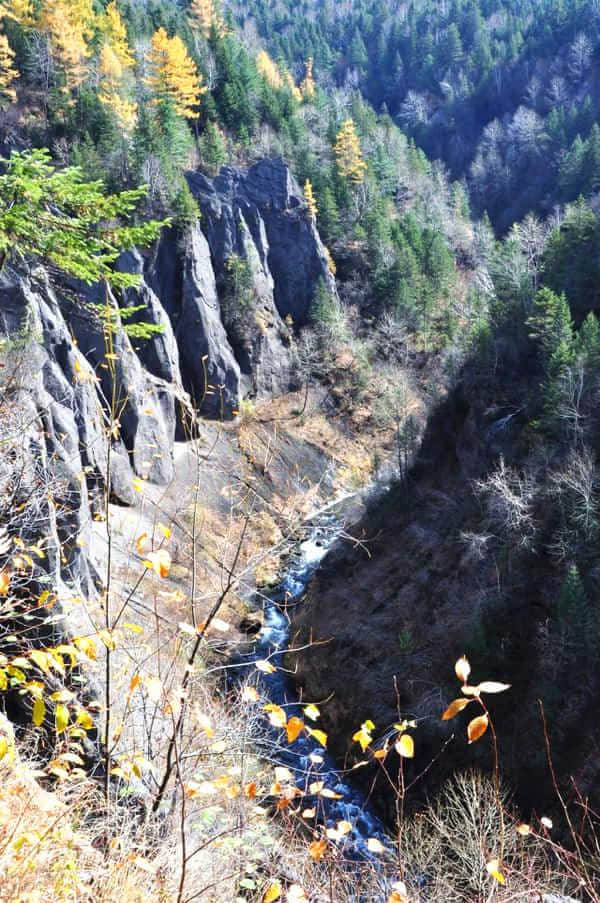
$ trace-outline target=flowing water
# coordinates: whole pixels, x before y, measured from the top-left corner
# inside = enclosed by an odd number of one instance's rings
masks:
[[[267,659],[278,669],[274,674],[260,675],[265,692],[271,702],[284,708],[288,718],[295,715],[305,720],[299,698],[291,678],[283,669],[284,657],[290,642],[290,623],[285,609],[301,603],[307,585],[327,552],[339,537],[342,529],[339,517],[334,513],[324,512],[305,523],[305,538],[294,546],[287,559],[284,573],[278,586],[267,594],[256,594],[253,605],[264,610],[264,623],[251,652],[239,658],[250,666],[257,661]],[[281,730],[272,729],[265,746],[270,759],[293,772],[298,787],[307,789],[307,796],[303,798],[303,808],[316,808],[318,821],[332,828],[342,819],[353,825],[353,831],[345,835],[341,843],[345,857],[358,859],[371,856],[367,848],[367,839],[376,838],[387,845],[389,841],[382,824],[370,809],[361,790],[342,774],[333,759],[315,738],[303,734],[291,745],[281,741]],[[321,796],[311,796],[308,789],[313,782],[321,782],[340,799]]]

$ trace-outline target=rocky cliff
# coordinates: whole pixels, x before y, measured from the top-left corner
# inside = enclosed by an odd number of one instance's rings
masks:
[[[246,172],[226,168],[213,182],[195,172],[187,175],[202,212],[199,222],[184,229],[167,229],[150,252],[125,252],[118,263],[121,270],[140,273],[140,286],[118,301],[110,292],[69,281],[43,267],[6,269],[0,274],[0,331],[1,335],[0,419],[4,451],[0,476],[3,530],[32,544],[44,539],[45,557],[35,561],[36,582],[27,581],[28,594],[67,589],[89,598],[103,588],[96,564],[87,551],[95,515],[101,518],[109,469],[112,501],[124,506],[136,503],[135,480],[167,486],[174,476],[174,439],[188,436],[195,417],[230,418],[245,396],[265,398],[286,391],[297,381],[294,331],[306,318],[318,291],[336,292],[323,246],[299,189],[283,160],[264,160]],[[109,349],[99,312],[102,305],[112,308],[141,307],[127,323],[152,324],[161,328],[145,339],[137,331],[117,328]],[[232,259],[244,275],[244,294],[238,298],[231,284]],[[0,623],[0,635],[12,635],[15,621],[11,615]],[[58,641],[63,629],[54,606],[51,618]],[[46,617],[40,609],[38,642],[43,646]],[[10,547],[1,544],[0,567],[10,559]],[[231,306],[242,297],[242,314]],[[37,642],[31,630],[28,642]]]

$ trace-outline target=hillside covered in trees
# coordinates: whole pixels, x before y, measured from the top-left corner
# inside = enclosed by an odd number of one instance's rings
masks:
[[[257,903],[414,903],[600,900],[598,728],[600,537],[600,220],[599,4],[594,0],[408,2],[307,0],[0,0],[0,720],[0,900]]]

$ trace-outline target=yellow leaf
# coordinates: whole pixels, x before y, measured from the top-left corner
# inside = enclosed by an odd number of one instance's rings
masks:
[[[147,557],[144,563],[146,567],[153,570],[159,577],[164,578],[168,577],[170,572],[172,561],[170,553],[164,549],[160,549],[155,552],[148,553]]]
[[[159,522],[157,526],[160,531],[166,539],[170,539],[172,532],[171,528],[170,528],[161,522]]]
[[[145,531],[137,538],[135,542],[136,550],[139,555],[145,555],[150,548],[150,544],[148,535]]]
[[[499,693],[509,689],[511,685],[497,682],[493,681],[486,681],[479,684],[479,691],[486,693]]]
[[[320,712],[317,706],[313,704],[308,704],[310,705],[305,706],[303,710],[304,715],[310,720],[315,721],[319,718]]]
[[[61,733],[65,731],[69,723],[69,710],[64,704],[57,704],[55,711],[55,724],[57,733]]]
[[[498,859],[493,859],[486,863],[486,869],[489,875],[495,879],[499,883],[503,885],[506,883],[504,875],[500,871],[500,864]]]
[[[8,754],[10,747],[8,739],[6,736],[2,735],[0,738],[0,762]]]
[[[324,731],[316,729],[307,728],[308,734],[316,740],[321,746],[326,747],[327,745],[327,735]]]
[[[463,655],[455,664],[455,671],[457,678],[462,682],[460,683],[466,684],[469,676],[471,672],[471,668],[467,658]]]
[[[304,724],[300,718],[294,717],[290,718],[286,725],[287,739],[289,744],[293,743],[301,733],[304,728]]]
[[[395,744],[396,751],[401,757],[408,758],[414,758],[414,742],[412,737],[408,734],[403,734]]]
[[[313,841],[309,846],[309,855],[316,861],[320,861],[325,855],[328,847],[327,840],[323,838],[323,839]]]
[[[103,630],[98,631],[98,636],[102,641],[105,646],[108,650],[113,651],[116,649],[116,644],[113,636],[110,631],[106,629],[101,629]]]
[[[260,671],[264,673],[269,674],[275,673],[277,669],[269,662],[265,660],[259,660],[255,662],[255,667]]]
[[[374,726],[371,728],[372,722],[368,721],[362,724],[361,729],[354,733],[352,739],[360,744],[362,750],[364,753],[372,741],[372,734],[371,732]]]
[[[474,700],[470,699],[458,698],[451,703],[444,712],[442,716],[442,720],[449,720],[455,717],[459,713]]]
[[[487,714],[482,715],[475,718],[468,724],[467,731],[468,740],[469,744],[477,741],[487,730],[489,723],[489,718]]]
[[[10,585],[11,575],[9,571],[5,569],[0,571],[0,595],[5,597],[8,593],[9,587]]]
[[[142,492],[144,487],[144,483],[141,479],[137,478],[136,477],[133,481],[133,489],[137,492]]]
[[[530,827],[528,824],[522,823],[516,827],[516,830],[520,835],[525,836],[529,835],[530,831]]]
[[[302,811],[302,817],[306,819],[311,819],[315,818],[316,814],[316,809],[314,808],[308,808]]]
[[[385,852],[385,848],[383,844],[376,838],[368,838],[367,843],[367,847],[370,852],[377,854],[381,854]]]
[[[42,697],[38,696],[34,702],[32,716],[33,723],[37,726],[41,726],[44,720],[46,710],[44,701]]]
[[[281,898],[282,890],[281,884],[277,881],[271,883],[265,892],[263,899],[263,903],[273,903]]]
[[[247,702],[255,702],[259,700],[259,694],[255,687],[247,686],[243,688],[241,696],[242,701]]]
[[[279,706],[275,704],[268,704],[263,707],[269,718],[270,723],[275,727],[279,727],[282,728],[286,726],[287,718],[285,711]]]
[[[41,650],[32,650],[29,655],[31,659],[45,674],[49,674],[50,670],[48,660],[48,654]]]
[[[77,716],[76,723],[82,727],[86,731],[93,729],[94,723],[92,718],[89,712],[85,709],[80,709]]]
[[[91,637],[80,636],[73,639],[74,644],[84,655],[93,660],[97,660],[97,649],[94,641]]]

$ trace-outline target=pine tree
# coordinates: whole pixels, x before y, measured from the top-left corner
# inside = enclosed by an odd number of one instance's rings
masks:
[[[304,193],[308,211],[311,218],[315,219],[318,212],[318,208],[311,182],[307,179],[304,186]]]
[[[11,48],[6,36],[0,33],[0,108],[16,101],[16,92],[14,88],[14,83],[18,77],[19,73],[14,66],[15,53]]]
[[[337,135],[334,147],[334,153],[338,172],[341,178],[356,185],[361,184],[364,180],[366,168],[366,164],[363,159],[359,140],[354,122],[351,118],[346,119]]]
[[[173,104],[177,113],[187,118],[195,118],[201,97],[208,89],[201,84],[201,77],[182,40],[177,34],[170,39],[162,26],[154,34],[148,56],[150,74],[144,81],[154,96],[155,102],[160,103],[165,102]]]
[[[219,168],[227,159],[227,148],[225,136],[216,123],[210,122],[207,126],[199,141],[199,146],[202,163],[214,174]]]

